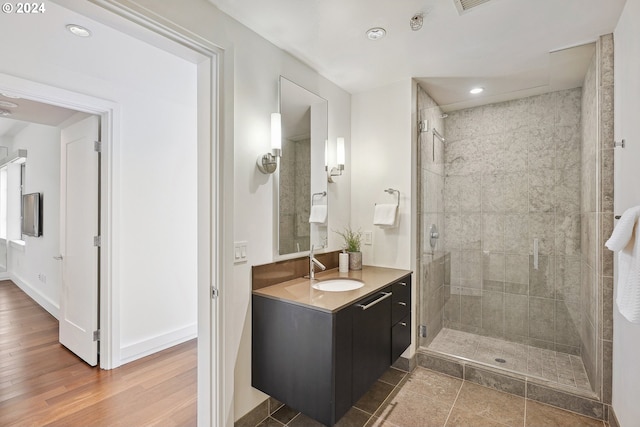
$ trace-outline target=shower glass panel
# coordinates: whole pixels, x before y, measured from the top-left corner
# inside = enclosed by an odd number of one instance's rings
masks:
[[[595,340],[588,332],[589,319],[584,306],[587,300],[581,278],[581,240],[582,88],[577,88],[444,113],[422,88],[418,87],[419,205],[419,333],[418,342],[421,347],[540,378],[580,390],[591,391],[589,376],[583,362],[583,353]],[[432,247],[431,233],[434,224],[439,236]]]

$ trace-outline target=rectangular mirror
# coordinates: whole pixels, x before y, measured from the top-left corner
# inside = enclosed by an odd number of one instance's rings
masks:
[[[328,101],[287,79],[280,76],[280,104],[282,139],[282,155],[278,172],[278,255],[287,255],[310,251],[312,244],[316,250],[327,246],[328,207],[327,202],[327,177],[325,169],[325,148],[328,135]]]

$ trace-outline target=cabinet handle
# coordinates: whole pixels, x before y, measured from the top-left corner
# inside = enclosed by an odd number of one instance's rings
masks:
[[[400,324],[401,326],[406,327],[407,325],[407,323],[405,322],[400,322]]]
[[[399,282],[399,284],[406,287],[407,285],[407,283],[405,282]]]
[[[382,301],[391,296],[392,294],[391,292],[387,293],[383,292],[380,294],[384,296],[375,300],[366,305],[358,304],[356,306],[361,308],[363,311],[366,310]]]
[[[404,302],[398,302],[396,303],[402,306],[406,306],[407,304]]]

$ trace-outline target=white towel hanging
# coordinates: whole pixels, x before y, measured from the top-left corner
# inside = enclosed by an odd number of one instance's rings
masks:
[[[327,205],[312,205],[311,208],[309,220],[309,223],[325,224],[327,220]]]
[[[618,252],[618,267],[616,303],[621,314],[632,323],[640,323],[640,205],[626,210],[621,217],[611,236],[605,244],[610,250]]]
[[[398,205],[394,204],[377,204],[375,205],[373,225],[389,228],[395,227],[396,225]]]

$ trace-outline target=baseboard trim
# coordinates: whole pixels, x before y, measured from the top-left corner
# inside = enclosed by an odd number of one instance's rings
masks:
[[[179,329],[125,346],[120,348],[120,361],[119,366],[139,359],[193,339],[197,337],[197,323],[194,323]]]
[[[32,286],[27,282],[21,278],[14,274],[10,273],[8,279],[12,281],[17,286],[26,294],[54,317],[59,320],[59,316],[60,310],[59,304],[54,302],[38,290]]]

